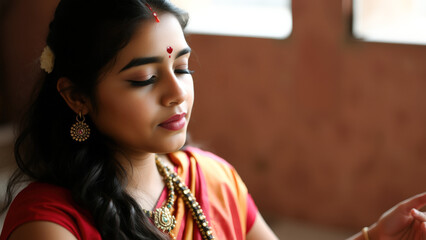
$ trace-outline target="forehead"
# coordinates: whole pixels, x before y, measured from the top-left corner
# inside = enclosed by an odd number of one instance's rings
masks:
[[[139,57],[162,56],[167,54],[167,47],[171,46],[175,49],[179,50],[187,47],[187,45],[183,31],[176,17],[169,13],[159,14],[160,22],[156,22],[155,18],[145,20],[138,26],[129,43],[118,53],[117,62],[131,58]]]

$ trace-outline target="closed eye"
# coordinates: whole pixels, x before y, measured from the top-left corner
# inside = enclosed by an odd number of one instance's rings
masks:
[[[174,73],[175,72],[177,74],[193,74],[194,72],[194,71],[187,69],[175,69]]]
[[[130,86],[139,87],[146,86],[152,84],[156,82],[157,78],[156,76],[153,76],[147,80],[140,81],[132,80],[126,80],[132,85]]]

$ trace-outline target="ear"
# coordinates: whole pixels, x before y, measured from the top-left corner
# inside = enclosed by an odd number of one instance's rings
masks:
[[[77,114],[81,112],[81,114],[85,115],[89,113],[90,107],[90,102],[88,98],[81,93],[80,93],[76,91],[73,83],[69,79],[65,77],[61,77],[57,82],[57,89],[60,94],[63,98],[69,107]]]

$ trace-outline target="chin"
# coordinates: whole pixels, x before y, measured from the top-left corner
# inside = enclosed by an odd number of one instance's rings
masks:
[[[173,141],[170,141],[163,146],[163,150],[159,151],[162,153],[169,153],[178,151],[185,145],[186,141],[186,136],[178,139],[174,139]]]
[[[170,152],[173,152],[178,151],[184,147],[185,143],[186,138],[185,140],[184,138],[184,140],[175,145],[174,149]]]

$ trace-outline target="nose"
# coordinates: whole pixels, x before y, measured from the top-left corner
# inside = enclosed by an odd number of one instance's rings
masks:
[[[166,106],[167,107],[172,106],[179,105],[183,102],[184,102],[188,94],[186,89],[185,88],[184,82],[176,77],[176,75],[172,72],[167,74],[166,78],[163,85],[164,89],[163,96],[162,94],[161,101],[162,105]]]

